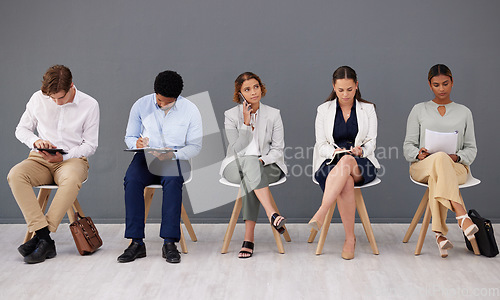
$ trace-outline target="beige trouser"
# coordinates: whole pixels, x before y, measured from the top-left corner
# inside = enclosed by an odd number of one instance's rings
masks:
[[[46,161],[39,153],[31,152],[28,158],[13,167],[10,171],[7,178],[13,194],[24,216],[30,232],[33,232],[47,226],[51,232],[55,232],[66,212],[72,205],[75,200],[83,182],[87,178],[89,166],[86,157],[78,158],[73,158],[57,163],[51,163]],[[45,185],[54,183],[58,185],[58,189],[53,199],[49,209],[45,215],[40,206],[33,190],[33,186]]]
[[[465,207],[462,199],[460,196],[458,185],[465,183],[467,178],[468,168],[460,163],[455,163],[445,152],[439,152],[431,155],[423,160],[413,163],[410,167],[410,174],[413,179],[419,182],[428,184],[429,190],[429,202],[432,219],[432,230],[435,232],[440,232],[446,235],[448,231],[446,224],[447,211],[449,209],[453,211],[450,201],[457,203]]]

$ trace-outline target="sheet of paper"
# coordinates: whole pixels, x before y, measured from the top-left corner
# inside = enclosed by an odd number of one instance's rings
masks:
[[[458,131],[445,133],[433,131],[426,128],[425,135],[425,147],[429,153],[444,152],[448,154],[455,154],[457,145],[458,137]]]

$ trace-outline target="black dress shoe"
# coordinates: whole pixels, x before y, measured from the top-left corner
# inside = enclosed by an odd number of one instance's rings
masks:
[[[181,258],[180,253],[177,249],[177,248],[174,242],[170,242],[165,244],[164,244],[162,248],[162,256],[164,259],[165,257],[167,262],[172,263],[180,263]]]
[[[35,236],[29,240],[25,243],[21,245],[17,248],[18,252],[24,257],[25,257],[32,253],[36,248],[39,241],[39,239],[37,235],[33,235]]]
[[[54,240],[48,241],[44,239],[39,239],[35,250],[30,254],[25,257],[24,260],[26,263],[31,264],[39,263],[51,258],[55,257],[57,253],[56,252],[55,244]]]
[[[146,257],[146,248],[144,242],[142,245],[136,242],[132,242],[124,252],[124,253],[117,258],[117,261],[121,263],[131,262],[135,260],[137,258],[141,258]]]

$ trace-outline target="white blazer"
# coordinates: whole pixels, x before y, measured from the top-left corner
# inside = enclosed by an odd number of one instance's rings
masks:
[[[279,110],[269,106],[265,105],[261,102],[259,107],[256,128],[258,131],[258,143],[260,151],[262,155],[260,158],[264,161],[265,165],[276,163],[283,172],[287,175],[287,168],[284,162],[284,128]],[[251,127],[244,124],[243,113],[243,105],[241,104],[233,108],[225,111],[225,129],[228,142],[227,154],[221,165],[220,172],[221,177],[225,168],[230,163],[235,160],[235,150],[238,156],[244,156],[246,150],[252,139],[252,134]]]
[[[317,109],[317,114],[315,124],[315,129],[316,141],[313,154],[313,169],[314,167],[313,178],[314,174],[325,160],[333,158],[334,148],[333,130],[337,106],[337,99],[323,103]],[[376,148],[377,126],[377,118],[374,105],[369,103],[360,102],[356,99],[356,113],[358,125],[358,132],[355,139],[355,146],[361,145],[364,141],[372,139],[362,147],[363,151],[363,156],[369,159],[377,169],[381,167],[374,154]]]

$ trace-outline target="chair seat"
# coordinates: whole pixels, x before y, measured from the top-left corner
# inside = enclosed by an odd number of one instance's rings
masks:
[[[225,185],[234,187],[239,188],[240,186],[240,184],[238,183],[234,183],[230,182],[226,179],[222,177],[219,181],[220,183]],[[273,186],[281,184],[285,182],[286,182],[287,178],[288,177],[284,176],[277,181],[273,183],[270,183],[269,186]]]
[[[477,185],[481,183],[482,182],[478,179],[473,177],[471,172],[470,169],[467,175],[467,179],[465,183],[464,184],[460,184],[459,187],[460,189],[465,188],[471,187]],[[409,176],[411,181],[416,184],[424,187],[428,187],[429,186],[425,183],[422,183],[414,180],[411,176],[411,175]]]
[[[49,184],[51,185],[44,185],[36,186],[33,188],[44,189],[48,189],[52,190],[54,189],[58,189],[58,185],[54,184]],[[86,183],[88,179],[85,179],[82,183],[82,184]]]

